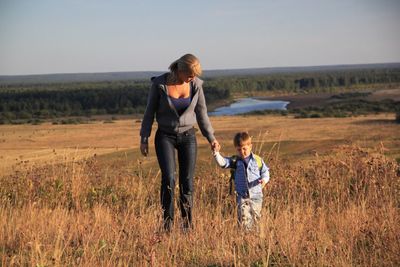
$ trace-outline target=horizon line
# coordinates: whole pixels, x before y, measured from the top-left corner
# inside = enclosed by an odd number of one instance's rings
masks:
[[[332,64],[310,65],[290,65],[286,66],[266,67],[259,67],[227,68],[205,69],[203,71],[203,75],[205,72],[222,71],[230,71],[251,70],[274,69],[302,68],[331,67],[361,66],[364,65],[383,65],[400,64],[400,61],[396,61],[392,62],[386,62],[364,63],[348,63]],[[30,76],[55,75],[63,75],[98,74],[126,73],[144,73],[167,72],[167,70],[137,70],[135,71],[100,71],[96,72],[96,71],[92,72],[88,71],[89,72],[65,72],[43,73],[19,74],[0,74],[0,77],[7,77]]]

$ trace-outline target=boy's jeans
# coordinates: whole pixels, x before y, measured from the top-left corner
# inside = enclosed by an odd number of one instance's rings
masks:
[[[238,196],[237,198],[238,212],[238,217],[239,223],[243,226],[245,230],[251,230],[257,223],[261,217],[262,202],[262,198],[242,198]]]
[[[155,138],[155,146],[157,157],[161,171],[162,176],[161,191],[161,202],[164,213],[164,226],[166,230],[170,230],[174,216],[175,167],[175,148],[178,153],[180,198],[179,204],[184,223],[184,227],[189,227],[192,223],[192,212],[193,200],[192,196],[193,190],[193,179],[197,154],[197,143],[194,129],[190,130],[180,134],[172,134],[157,130]]]

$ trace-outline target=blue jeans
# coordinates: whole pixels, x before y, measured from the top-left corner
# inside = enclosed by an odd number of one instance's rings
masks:
[[[184,224],[184,227],[190,227],[192,223],[193,191],[193,179],[197,154],[197,143],[194,129],[191,129],[183,133],[177,134],[172,134],[164,132],[159,129],[156,133],[155,140],[155,147],[158,161],[161,171],[162,176],[161,189],[161,202],[164,215],[164,227],[166,230],[170,230],[174,217],[174,206],[175,172],[176,165],[175,158],[175,150],[177,151],[179,168],[179,190],[180,196],[179,201],[179,205]]]

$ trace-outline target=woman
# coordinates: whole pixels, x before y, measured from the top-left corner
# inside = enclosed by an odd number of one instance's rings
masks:
[[[184,230],[192,226],[193,186],[193,179],[197,154],[197,144],[194,125],[197,121],[202,134],[206,137],[212,149],[220,146],[214,135],[214,131],[209,121],[202,84],[202,80],[197,77],[201,75],[202,71],[199,60],[193,54],[187,54],[172,63],[169,67],[170,72],[164,74],[153,79],[140,131],[141,139],[140,150],[145,157],[148,153],[148,139],[151,133],[153,121],[155,115],[158,125],[158,129],[155,136],[155,148],[162,176],[161,191],[161,201],[164,214],[164,230],[170,231],[174,216],[175,161],[175,149],[178,155],[180,199],[179,204],[183,220]]]

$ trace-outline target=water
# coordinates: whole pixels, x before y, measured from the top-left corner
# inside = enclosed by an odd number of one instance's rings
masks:
[[[212,112],[209,113],[209,115],[214,116],[229,115],[233,115],[246,113],[254,111],[267,110],[286,110],[286,106],[291,102],[283,101],[279,101],[259,100],[252,98],[242,98],[228,106],[221,107],[216,109]]]

